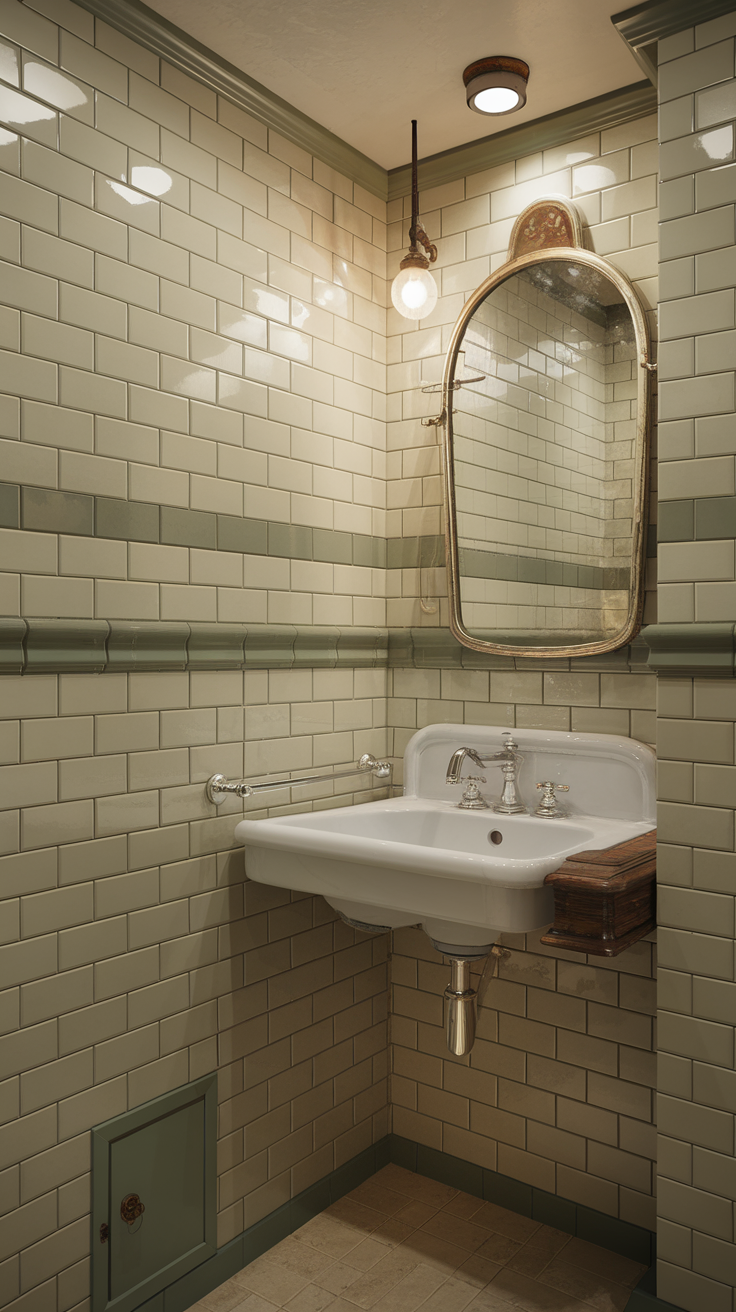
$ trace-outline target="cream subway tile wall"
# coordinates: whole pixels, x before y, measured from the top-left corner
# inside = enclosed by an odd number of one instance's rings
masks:
[[[659,1003],[658,1294],[689,1312],[732,1312],[736,1290],[736,1250],[733,1221],[734,1096],[734,810],[736,696],[730,679],[660,678],[658,690],[659,795]],[[661,148],[660,275],[660,620],[667,624],[733,623],[736,586],[733,551],[734,463],[734,205],[733,120],[736,112],[734,66],[735,13],[670,36],[659,44]]]
[[[62,1310],[70,1280],[83,1303],[88,1285],[89,1127],[215,1068],[219,1071],[218,1244],[233,1237],[387,1133],[387,938],[362,935],[345,925],[322,900],[244,881],[242,854],[232,846],[238,806],[217,810],[204,799],[203,783],[216,769],[237,776],[320,766],[387,749],[385,670],[241,672],[10,676],[0,679],[0,719],[8,745],[0,771],[1,898],[0,995],[3,1124],[0,1130],[0,1165],[10,1210],[0,1220],[4,1256],[3,1295],[11,1308],[37,1296]],[[347,804],[382,795],[347,791],[348,780],[272,794],[276,813]],[[84,1217],[82,1238],[68,1227]],[[65,1202],[73,1191],[75,1212]]]
[[[2,478],[65,493],[56,507],[78,494],[262,521],[303,529],[385,537],[385,204],[246,115],[71,4],[50,18],[17,0],[4,0],[0,25],[9,68],[20,70],[0,92],[4,139],[22,143],[2,176],[7,238],[2,287],[9,315],[0,359]],[[47,519],[44,527],[60,529],[61,549],[53,586],[32,577],[42,572],[19,529],[5,528],[6,594],[35,614],[84,617],[281,622],[284,593],[298,592],[299,623],[375,625],[385,623],[384,572],[332,561],[310,577],[283,556],[277,579],[267,563],[231,542],[216,556],[205,555],[208,521],[189,519],[176,553],[152,547],[116,556],[114,584],[93,585],[95,552],[75,551],[60,519]],[[102,538],[136,536],[128,531],[85,527]]]
[[[2,528],[1,610],[43,617],[368,626],[447,623],[436,434],[419,423],[454,320],[474,286],[503,260],[514,216],[539,193],[562,192],[581,204],[593,249],[610,256],[654,304],[654,120],[646,118],[462,180],[422,197],[426,227],[439,241],[440,302],[433,318],[411,329],[386,314],[386,244],[393,273],[406,238],[405,206],[385,203],[67,0],[0,0],[3,68],[18,69],[0,89],[4,149],[0,403],[2,482],[24,485],[21,521]],[[383,1135],[389,1127],[386,940],[352,932],[321,901],[248,883],[232,834],[238,811],[209,807],[202,786],[213,771],[254,776],[347,763],[368,750],[400,759],[411,733],[434,721],[601,731],[654,742],[654,678],[613,655],[605,661],[479,670],[276,670],[2,677],[0,866],[7,941],[0,947],[1,1169],[11,1205],[0,1221],[1,1297],[17,1312],[82,1309],[87,1292],[89,1126],[212,1069],[220,1071],[218,1242],[225,1242]],[[477,1052],[467,1064],[446,1057],[439,1008],[447,973],[414,930],[394,943],[393,1122],[396,1131],[641,1225],[651,1224],[651,943],[606,966],[516,940],[485,996]],[[349,779],[341,790],[318,785],[273,795],[276,813],[368,800]],[[726,778],[709,773],[683,802],[700,816],[704,788],[717,802],[705,819],[728,851]],[[703,909],[700,950],[723,943]],[[727,569],[724,532],[703,554]],[[723,771],[733,761],[717,734],[719,755],[701,765]],[[712,264],[702,264],[703,292],[721,293]],[[729,458],[712,428],[703,455]],[[383,542],[409,539],[385,569]],[[714,1027],[724,999],[708,995]],[[718,199],[713,231],[727,230]],[[713,497],[707,478],[691,496]],[[729,496],[719,463],[715,487]]]

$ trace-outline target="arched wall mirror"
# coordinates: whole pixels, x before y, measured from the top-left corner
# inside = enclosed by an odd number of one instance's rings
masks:
[[[629,641],[641,623],[646,515],[650,364],[649,338],[643,309],[629,280],[608,262],[583,248],[582,226],[573,205],[553,196],[528,207],[514,226],[507,263],[483,283],[469,299],[453,331],[443,378],[447,555],[451,629],[460,642],[474,650],[533,657],[582,655],[608,651]]]

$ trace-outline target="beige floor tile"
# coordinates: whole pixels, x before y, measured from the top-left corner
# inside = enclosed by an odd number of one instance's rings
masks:
[[[459,1192],[453,1188],[403,1169],[390,1163],[373,1177],[377,1183],[395,1190],[415,1200],[441,1207]]]
[[[385,1214],[374,1208],[346,1196],[334,1203],[320,1215],[340,1221],[344,1225],[351,1226],[367,1233],[371,1232],[384,1222]]]
[[[589,1308],[577,1298],[568,1294],[557,1290],[505,1268],[488,1288],[497,1292],[500,1296],[526,1312],[589,1312]]]
[[[335,1259],[343,1257],[360,1242],[360,1235],[356,1230],[329,1216],[325,1212],[314,1217],[294,1233],[295,1239],[320,1251]]]
[[[390,1254],[392,1246],[387,1243],[380,1241],[372,1234],[359,1242],[345,1257],[345,1263],[356,1270],[367,1271]]]
[[[335,1295],[342,1294],[347,1287],[356,1280],[356,1268],[341,1262],[334,1262],[321,1273],[314,1277],[314,1283]]]
[[[501,1270],[501,1266],[487,1259],[480,1256],[476,1253],[466,1260],[455,1273],[455,1277],[480,1289],[489,1284]]]
[[[381,1226],[373,1233],[373,1238],[393,1246],[403,1243],[415,1231],[416,1227],[399,1220],[397,1216],[387,1217]]]
[[[468,1250],[448,1241],[418,1229],[398,1249],[412,1255],[417,1263],[425,1263],[442,1271],[447,1276],[452,1275],[468,1256]]]
[[[394,1190],[376,1183],[374,1177],[359,1186],[347,1195],[348,1199],[374,1209],[388,1216],[392,1216],[406,1204],[405,1196]]]
[[[505,1236],[519,1243],[524,1243],[536,1232],[540,1229],[540,1223],[492,1203],[486,1202],[474,1216],[473,1220],[475,1224],[486,1227],[494,1232]]]
[[[292,1236],[282,1241],[266,1254],[268,1260],[278,1265],[282,1265],[288,1269],[311,1280],[332,1264],[333,1259],[328,1255],[296,1239]]]
[[[477,1295],[476,1289],[463,1281],[454,1277],[449,1277],[421,1307],[421,1312],[464,1312],[468,1305]]]
[[[407,1224],[413,1229],[418,1228],[433,1216],[437,1214],[438,1208],[419,1201],[407,1202],[404,1196],[404,1205],[395,1215],[392,1219]]]
[[[248,1293],[242,1285],[232,1279],[225,1282],[202,1298],[201,1303],[211,1312],[229,1312],[244,1301]]]
[[[510,1258],[507,1264],[508,1269],[515,1271],[531,1278],[538,1278],[550,1261],[549,1255],[526,1244]]]
[[[309,1284],[289,1301],[282,1305],[286,1312],[325,1312],[334,1304],[335,1296],[328,1291],[313,1284]]]
[[[267,1300],[256,1294],[250,1294],[245,1300],[238,1305],[239,1312],[280,1312],[277,1305]]]
[[[559,1253],[571,1240],[571,1235],[548,1226],[542,1225],[526,1242],[525,1247],[535,1249],[546,1255],[548,1260]]]
[[[588,1304],[598,1312],[623,1312],[630,1297],[629,1287],[606,1280],[601,1276],[561,1260],[556,1259],[549,1264],[540,1277],[540,1282],[551,1286]]]
[[[521,1243],[513,1240],[501,1234],[492,1234],[484,1242],[478,1250],[478,1255],[501,1266],[505,1265],[521,1248]]]
[[[427,1299],[444,1284],[444,1279],[438,1271],[422,1264],[404,1277],[382,1298],[374,1306],[374,1312],[414,1312],[425,1305]]]
[[[426,1222],[421,1228],[426,1233],[443,1238],[464,1250],[471,1252],[477,1251],[485,1241],[489,1239],[491,1232],[489,1228],[480,1226],[467,1219],[454,1216],[444,1210],[437,1213]]]
[[[611,1251],[578,1238],[571,1238],[565,1249],[564,1257],[565,1261],[618,1283],[624,1284],[631,1288],[637,1283],[647,1268],[643,1265]]]
[[[511,1312],[517,1306],[502,1298],[500,1294],[490,1284],[486,1289],[482,1290],[467,1307],[466,1312]]]
[[[234,1277],[234,1281],[241,1283],[249,1292],[258,1294],[274,1302],[280,1307],[300,1292],[308,1283],[308,1277],[297,1274],[283,1266],[273,1262],[258,1261],[245,1268]]]
[[[464,1193],[458,1193],[454,1198],[444,1205],[443,1212],[448,1212],[453,1215],[468,1220],[475,1217],[476,1213],[484,1206],[483,1200],[472,1195]]]

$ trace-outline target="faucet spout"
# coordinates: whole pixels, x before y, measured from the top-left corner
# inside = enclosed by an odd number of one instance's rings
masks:
[[[460,747],[453,754],[447,767],[446,782],[449,785],[459,783],[461,776],[461,771],[465,758],[468,757],[477,765],[482,769],[484,764],[482,759],[474,749],[466,747]]]

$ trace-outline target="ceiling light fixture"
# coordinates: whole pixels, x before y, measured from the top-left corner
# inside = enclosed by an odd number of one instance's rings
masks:
[[[525,106],[529,67],[523,60],[508,56],[484,57],[475,61],[464,70],[463,76],[468,107],[478,113],[486,115],[505,115]]]
[[[437,248],[428,238],[418,218],[417,143],[417,121],[412,119],[412,213],[409,233],[410,241],[409,251],[401,261],[400,271],[394,279],[391,288],[391,296],[394,307],[403,317],[413,320],[419,320],[430,314],[435,307],[438,297],[437,285],[429,270],[429,264],[437,259]]]

